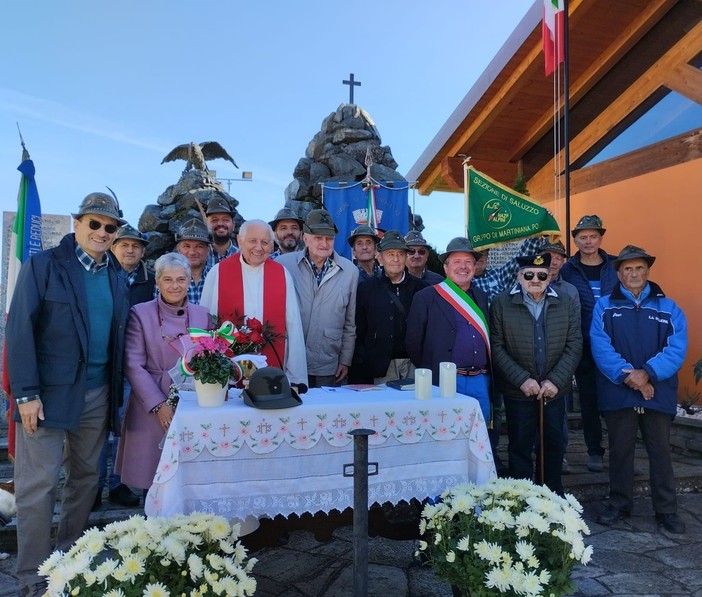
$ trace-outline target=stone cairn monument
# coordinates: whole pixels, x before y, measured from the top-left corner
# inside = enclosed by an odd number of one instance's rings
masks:
[[[368,150],[372,161],[369,175],[378,182],[405,181],[404,177],[396,170],[397,166],[389,146],[383,146],[381,138],[373,120],[367,112],[355,104],[350,103],[341,105],[322,122],[321,130],[315,134],[293,172],[293,180],[284,191],[285,206],[293,209],[303,220],[311,210],[322,206],[322,183],[335,181],[354,182],[361,181],[367,174],[365,161]],[[205,210],[213,197],[225,197],[234,210],[234,233],[245,220],[237,211],[238,201],[226,192],[222,186],[207,169],[205,160],[221,158],[234,162],[219,144],[212,142],[197,145],[193,143],[179,146],[169,153],[163,160],[185,159],[188,163],[178,182],[168,187],[155,204],[147,205],[138,222],[139,230],[148,234],[150,242],[146,249],[145,259],[151,263],[159,256],[172,250],[175,245],[174,234],[184,222],[194,217],[201,217],[196,198]],[[420,231],[423,227],[420,216],[414,216],[414,227]]]
[[[149,242],[146,248],[145,259],[150,263],[163,254],[173,250],[175,246],[175,233],[183,223],[193,218],[203,218],[198,202],[205,211],[210,200],[216,197],[223,197],[228,201],[234,212],[234,232],[236,233],[244,220],[237,210],[238,201],[226,192],[222,184],[216,180],[205,164],[205,159],[223,158],[235,163],[223,148],[214,142],[178,146],[165,157],[162,163],[176,159],[185,159],[188,163],[177,183],[168,187],[157,199],[157,204],[147,205],[139,219],[138,226],[139,230],[148,234]],[[207,149],[212,146],[216,146],[216,152],[212,149]]]
[[[365,110],[354,104],[341,104],[336,111],[327,116],[322,123],[321,129],[308,144],[304,157],[300,159],[293,173],[293,180],[285,190],[285,206],[294,210],[303,220],[311,210],[322,207],[322,183],[334,181],[357,182],[366,177],[367,169],[364,163],[368,149],[373,162],[370,168],[371,177],[377,181],[405,181],[404,177],[397,172],[397,164],[393,157],[389,146],[383,146],[380,135],[371,117]]]

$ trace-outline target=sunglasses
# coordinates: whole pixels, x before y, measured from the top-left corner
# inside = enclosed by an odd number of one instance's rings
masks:
[[[423,256],[427,254],[429,252],[425,249],[408,249],[408,254],[410,254],[411,255],[416,253]]]
[[[550,275],[546,272],[540,272],[536,273],[531,271],[527,271],[522,274],[523,278],[528,281],[530,281],[536,276],[539,281],[546,281]]]
[[[90,219],[88,223],[89,228],[94,231],[100,230],[103,226],[106,233],[111,234],[117,233],[118,226],[111,224],[102,224],[102,223],[92,219]]]

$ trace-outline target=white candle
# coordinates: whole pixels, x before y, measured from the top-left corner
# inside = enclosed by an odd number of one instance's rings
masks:
[[[419,369],[415,369],[415,397],[418,399],[427,399],[431,398],[432,392],[432,373],[431,369],[417,368]]]
[[[451,362],[442,362],[439,364],[440,380],[440,397],[449,398],[455,397],[456,393],[456,364]]]

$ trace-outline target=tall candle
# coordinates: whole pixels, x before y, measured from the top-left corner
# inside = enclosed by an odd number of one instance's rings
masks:
[[[440,397],[449,398],[455,397],[456,393],[456,364],[451,362],[442,362],[439,364],[440,380]]]
[[[431,369],[417,368],[419,369],[415,369],[415,397],[418,399],[427,399],[431,398],[432,392],[432,373]]]

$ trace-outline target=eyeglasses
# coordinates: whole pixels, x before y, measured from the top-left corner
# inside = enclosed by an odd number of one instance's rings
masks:
[[[104,227],[106,233],[111,234],[117,233],[118,226],[111,224],[102,224],[102,223],[92,219],[90,219],[88,223],[89,228],[94,231],[99,230]]]
[[[426,255],[428,253],[427,249],[422,248],[416,249],[410,249],[412,248],[408,249],[408,254],[412,255],[416,253],[422,256]]]
[[[539,281],[546,281],[550,275],[546,272],[541,271],[537,273],[530,271],[525,271],[522,275],[525,280],[530,281],[536,276]]]

